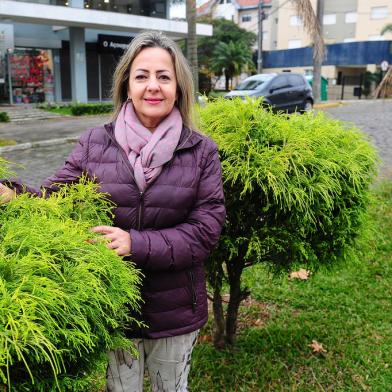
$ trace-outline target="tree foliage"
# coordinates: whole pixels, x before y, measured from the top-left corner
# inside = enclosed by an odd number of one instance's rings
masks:
[[[48,198],[39,198],[25,193],[0,208],[0,389],[20,391],[31,390],[44,392],[57,390],[78,391],[91,391],[94,372],[104,372],[106,350],[117,347],[131,347],[131,343],[123,335],[124,328],[133,320],[129,314],[129,309],[138,310],[140,276],[136,269],[107,248],[105,242],[90,231],[91,227],[100,224],[110,224],[111,205],[104,194],[97,192],[98,185],[83,181],[78,184],[63,187]]]
[[[329,266],[342,259],[351,250],[358,232],[365,219],[368,201],[368,188],[374,178],[376,165],[375,150],[358,130],[327,117],[324,113],[286,116],[261,109],[259,100],[240,101],[220,99],[200,110],[200,127],[217,142],[221,156],[227,211],[227,218],[219,244],[208,264],[208,279],[214,291],[214,312],[216,329],[215,344],[219,346],[234,342],[239,303],[249,294],[249,288],[241,287],[241,275],[244,268],[259,262],[267,263],[273,270],[286,270],[303,264],[308,269],[316,269],[323,265]],[[226,320],[223,313],[221,294],[222,285],[226,279],[231,290]]]
[[[223,50],[221,44],[230,45],[230,43],[235,44],[235,48],[234,53],[238,52],[238,47],[244,58],[240,63],[236,62],[242,66],[249,64],[248,60],[252,57],[252,48],[256,41],[256,35],[253,33],[241,28],[233,22],[225,19],[200,18],[198,22],[209,23],[213,25],[213,37],[202,37],[198,39],[198,59],[202,74],[203,72],[209,79],[213,74],[222,75],[223,66],[217,67],[212,66],[216,55],[216,51],[219,46],[218,53]]]
[[[250,68],[254,67],[251,51],[241,42],[235,42],[231,41],[227,44],[223,42],[218,43],[213,53],[212,63],[211,61],[212,69],[215,74],[219,75],[223,73],[225,76],[226,91],[229,89],[229,82],[235,76],[239,75],[246,66]]]

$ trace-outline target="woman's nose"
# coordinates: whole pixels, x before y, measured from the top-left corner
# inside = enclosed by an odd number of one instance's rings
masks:
[[[148,86],[147,87],[148,89],[154,91],[152,90],[157,90],[159,89],[159,85],[158,81],[155,77],[151,77],[148,82]]]

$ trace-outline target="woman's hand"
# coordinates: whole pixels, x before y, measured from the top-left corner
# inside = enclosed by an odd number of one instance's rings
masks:
[[[109,240],[107,247],[114,250],[120,256],[125,256],[130,255],[131,249],[131,240],[130,233],[121,229],[117,227],[105,226],[97,226],[90,229],[96,233],[102,233],[104,238]]]
[[[15,191],[0,183],[0,204],[4,204],[7,203],[13,199],[16,195]]]

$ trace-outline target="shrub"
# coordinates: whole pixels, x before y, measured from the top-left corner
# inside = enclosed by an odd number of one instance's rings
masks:
[[[113,109],[113,105],[110,103],[102,103],[90,104],[74,103],[70,105],[70,107],[72,115],[78,116],[92,114],[99,114],[110,113]]]
[[[239,304],[249,293],[249,289],[241,286],[241,275],[244,268],[258,262],[266,263],[276,270],[287,270],[299,265],[305,265],[307,269],[317,269],[322,265],[329,266],[344,258],[352,248],[359,230],[365,219],[369,197],[368,189],[374,178],[376,166],[376,154],[374,149],[360,132],[352,126],[329,118],[324,113],[286,116],[262,109],[258,100],[231,100],[219,99],[200,110],[200,128],[213,138],[218,144],[221,157],[227,210],[227,218],[220,241],[207,266],[208,279],[214,290],[214,312],[216,329],[215,344],[220,345],[234,342],[237,315]],[[230,285],[230,298],[226,320],[224,319],[220,292],[225,278]]]
[[[0,122],[8,122],[10,121],[9,114],[8,116],[7,112],[0,112]]]
[[[46,391],[63,390],[71,391],[98,390],[102,385],[95,385],[97,372],[105,373],[105,354],[108,349],[118,347],[131,348],[131,343],[123,335],[124,328],[132,321],[127,308],[138,310],[140,276],[131,264],[127,264],[112,251],[108,249],[100,237],[90,232],[91,227],[98,224],[110,224],[111,205],[104,194],[97,192],[99,186],[90,182],[83,181],[78,184],[61,187],[59,191],[46,198],[40,198],[24,193],[0,209],[0,389]]]

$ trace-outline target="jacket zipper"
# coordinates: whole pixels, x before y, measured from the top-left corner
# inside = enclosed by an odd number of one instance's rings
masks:
[[[189,276],[191,284],[192,303],[192,310],[194,314],[196,312],[197,302],[197,298],[195,290],[194,279],[193,266],[190,268],[192,268],[189,272]]]
[[[144,201],[143,196],[144,198],[144,193],[145,192],[141,191],[139,193],[139,201],[138,218],[138,230],[139,232],[142,228],[143,217],[144,207]]]

